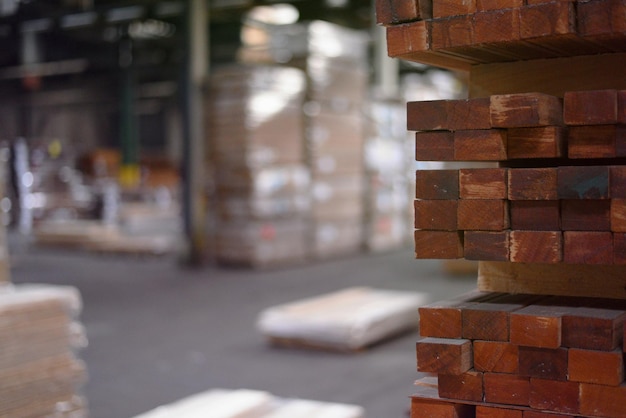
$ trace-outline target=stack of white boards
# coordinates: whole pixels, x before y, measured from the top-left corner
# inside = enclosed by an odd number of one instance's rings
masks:
[[[0,287],[0,416],[15,418],[50,417],[57,418],[83,418],[88,416],[85,399],[80,394],[80,389],[86,378],[85,366],[81,360],[76,357],[76,351],[86,345],[85,334],[77,319],[82,307],[81,297],[74,287],[39,285],[7,285]]]
[[[204,418],[208,417],[217,418],[364,418],[363,408],[355,405],[319,402],[310,400],[277,398],[268,392],[243,389],[234,390],[212,389],[157,408],[137,416],[134,418]]]
[[[426,303],[428,294],[413,292],[375,289],[367,287],[352,287],[346,289],[269,308],[261,312],[257,320],[257,328],[271,343],[317,348],[324,348],[345,351],[356,351],[409,331],[418,329],[418,308]]]

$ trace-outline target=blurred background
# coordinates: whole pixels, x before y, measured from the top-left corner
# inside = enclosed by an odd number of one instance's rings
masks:
[[[387,58],[383,28],[375,26],[373,0],[213,0],[0,0],[0,144],[3,240],[3,276],[16,284],[38,282],[77,287],[85,300],[82,321],[90,344],[83,354],[90,377],[84,391],[93,417],[127,417],[210,387],[252,387],[290,396],[363,404],[369,417],[405,416],[415,368],[413,337],[355,356],[302,351],[270,350],[254,331],[255,315],[266,307],[355,285],[426,292],[431,301],[473,288],[472,270],[412,259],[415,160],[413,137],[406,130],[406,101],[465,97],[463,75]]]

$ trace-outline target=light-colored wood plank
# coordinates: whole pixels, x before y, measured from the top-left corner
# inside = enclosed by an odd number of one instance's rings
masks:
[[[555,265],[497,262],[479,262],[478,289],[484,291],[554,295],[601,297],[617,299],[626,299],[626,270],[624,266],[580,265],[556,264]]]

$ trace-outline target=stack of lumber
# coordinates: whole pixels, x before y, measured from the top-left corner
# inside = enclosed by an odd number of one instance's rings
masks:
[[[318,296],[267,308],[258,315],[257,328],[270,342],[280,345],[296,346],[346,351],[356,351],[417,327],[416,310],[426,302],[426,295],[422,293],[386,290],[363,287],[353,287]]]
[[[168,405],[161,406],[153,410],[137,416],[134,418],[192,418],[202,416],[209,416],[213,418],[315,418],[319,417],[334,418],[360,418],[364,416],[363,408],[355,405],[322,402],[299,399],[283,399],[266,392],[260,391],[243,389],[235,390],[213,389],[183,399]]]
[[[302,261],[306,256],[307,218],[310,208],[310,183],[303,145],[304,125],[302,110],[306,84],[305,74],[300,69],[270,65],[237,65],[217,69],[211,77],[208,97],[208,130],[209,160],[214,172],[215,194],[211,210],[216,218],[215,258],[218,262],[261,267]]]
[[[411,144],[407,142],[406,121],[406,112],[404,103],[396,100],[372,100],[370,104],[371,130],[365,145],[365,161],[367,172],[367,193],[365,225],[365,244],[369,251],[383,251],[407,245],[412,239],[410,228],[413,216],[410,198],[413,185],[409,179],[413,176],[414,167],[406,156],[410,151]]]
[[[0,388],[0,415],[13,418],[48,417],[78,418],[87,416],[86,403],[78,391],[86,378],[85,365],[75,356],[75,351],[85,345],[84,331],[76,320],[81,308],[80,297],[76,289],[68,287],[33,285],[22,286],[6,286],[0,290],[0,337],[2,344],[0,359],[0,375],[2,376]]]
[[[551,0],[380,0],[376,1],[377,23],[387,26],[388,51],[390,56],[439,66],[468,69],[475,64],[621,52],[626,52],[623,38],[626,33],[626,2],[622,0],[555,1]]]
[[[423,338],[417,342],[417,367],[419,371],[434,374],[419,381],[417,392],[412,398],[412,417],[540,417],[553,418],[571,416],[604,417],[626,416],[626,394],[623,339],[626,314],[626,301],[604,299],[493,293],[476,291],[451,300],[431,304],[420,308],[420,332]]]
[[[626,134],[621,124],[626,123],[626,91],[612,90],[566,92],[564,99],[539,93],[496,95],[486,98],[444,101],[412,102],[408,103],[408,128],[416,131],[416,154],[417,160],[463,161],[491,161],[500,163],[500,167],[439,170],[418,170],[416,178],[415,225],[416,257],[421,258],[451,258],[528,263],[625,264],[626,201],[624,191],[626,168],[619,158],[625,156]]]
[[[310,21],[286,25],[256,24],[253,30],[258,33],[253,39],[264,39],[259,43],[246,44],[240,52],[240,58],[248,63],[271,62],[302,69],[307,75],[306,102],[303,108],[305,119],[304,147],[312,181],[310,239],[309,255],[313,258],[325,258],[359,251],[363,243],[363,232],[365,177],[363,153],[366,136],[365,128],[366,122],[364,106],[367,98],[368,88],[367,56],[368,38],[364,33],[324,21]]]

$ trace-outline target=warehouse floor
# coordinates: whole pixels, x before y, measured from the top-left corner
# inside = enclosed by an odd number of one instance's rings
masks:
[[[375,255],[367,254],[274,271],[255,271],[209,267],[199,270],[185,270],[172,258],[144,258],[98,255],[56,250],[21,247],[12,252],[12,278],[15,283],[34,282],[74,285],[81,290],[84,302],[82,318],[90,342],[88,348],[79,355],[87,362],[90,378],[85,390],[90,403],[92,418],[129,418],[162,404],[212,388],[267,390],[277,396],[359,404],[364,407],[368,418],[399,418],[407,416],[412,383],[419,375],[415,370],[415,333],[381,344],[361,353],[347,354],[270,347],[254,329],[258,312],[267,307],[356,285],[425,292],[432,301],[452,297],[475,287],[475,276],[448,276],[442,272],[440,261],[414,261],[411,249]]]

